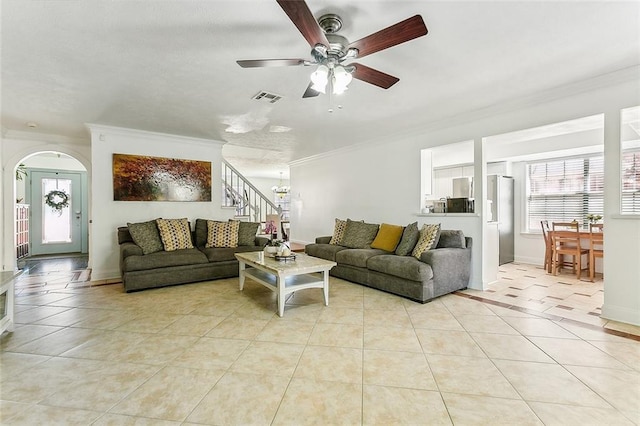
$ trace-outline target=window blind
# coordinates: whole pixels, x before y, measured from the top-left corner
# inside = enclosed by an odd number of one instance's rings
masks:
[[[622,182],[621,209],[621,214],[640,214],[640,149],[628,150],[623,151],[621,161]]]
[[[540,220],[547,220],[551,222],[568,222],[576,220],[586,227],[588,222],[586,214],[603,215],[604,160],[602,156],[587,157],[555,159],[544,162],[527,163],[527,222],[529,230],[540,230]]]

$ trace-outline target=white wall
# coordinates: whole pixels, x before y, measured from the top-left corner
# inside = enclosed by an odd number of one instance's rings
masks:
[[[165,218],[188,218],[194,227],[195,218],[227,220],[233,216],[233,209],[221,209],[221,153],[223,142],[95,125],[89,125],[91,132],[91,152],[93,175],[100,178],[93,179],[91,187],[92,200],[89,250],[92,270],[92,280],[120,277],[118,261],[119,249],[116,236],[117,227],[126,226],[127,222],[135,222],[146,221],[160,217]],[[205,161],[212,162],[212,202],[149,202],[113,201],[112,157],[113,153],[131,154]]]
[[[636,78],[637,68],[616,74],[554,90],[466,117],[458,116],[448,122],[426,126],[421,130],[413,129],[411,134],[399,135],[391,142],[380,140],[367,142],[352,148],[340,150],[290,163],[291,181],[294,186],[292,209],[292,241],[312,242],[316,236],[332,234],[334,218],[363,219],[368,222],[405,224],[415,220],[420,206],[420,150],[443,144],[480,138],[602,113],[640,104],[640,84]],[[607,226],[605,268],[605,304],[602,311],[610,318],[640,325],[640,261],[640,219],[621,219],[615,215],[615,201],[608,201],[605,216]],[[482,248],[483,220],[443,218],[443,228],[458,228],[474,238],[474,270],[472,274],[472,286],[482,286]],[[620,190],[619,161],[606,162],[607,198]],[[617,143],[614,137],[605,138],[605,144],[610,145],[612,150],[619,150],[619,122]],[[475,177],[484,180],[480,164],[475,164]],[[622,267],[618,257],[628,260],[627,267]],[[476,149],[476,159],[483,151]]]

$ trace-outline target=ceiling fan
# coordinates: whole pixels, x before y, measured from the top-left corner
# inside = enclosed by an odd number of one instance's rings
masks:
[[[317,21],[304,0],[276,0],[281,7],[311,46],[311,60],[299,59],[276,59],[238,60],[237,63],[244,68],[283,66],[318,65],[317,70],[311,74],[311,81],[302,98],[314,97],[327,91],[334,94],[343,93],[353,78],[387,89],[399,81],[398,78],[358,63],[342,64],[346,61],[366,56],[425,35],[428,31],[421,16],[417,15],[388,27],[352,43],[343,36],[336,34],[342,27],[342,19],[336,14],[324,14]]]

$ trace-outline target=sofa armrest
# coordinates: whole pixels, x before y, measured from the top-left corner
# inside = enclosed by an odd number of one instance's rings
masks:
[[[135,255],[139,255],[139,256],[143,255],[142,248],[132,242],[125,242],[120,244],[120,251],[119,264],[121,275],[125,274],[124,273],[124,261],[127,257]]]
[[[132,242],[126,242],[121,244],[120,245],[120,250],[121,258],[123,259],[130,256],[135,255],[143,255],[143,252],[141,247]]]
[[[332,236],[323,236],[315,238],[315,242],[317,244],[328,244],[331,240]]]
[[[269,241],[269,239],[270,238],[257,236],[255,239],[255,245],[261,247],[262,247],[266,246]]]
[[[469,282],[471,269],[471,247],[465,248],[440,248],[432,250],[428,250],[422,254],[420,260],[428,264],[432,267],[434,278],[434,282],[436,286],[445,290],[445,292],[449,292],[465,288],[467,287]]]

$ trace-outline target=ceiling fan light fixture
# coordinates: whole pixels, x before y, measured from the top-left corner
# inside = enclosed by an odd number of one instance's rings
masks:
[[[333,73],[333,94],[340,94],[347,90],[349,85],[352,80],[352,76],[343,66],[339,65],[334,68]]]
[[[326,93],[326,87],[329,80],[329,68],[325,65],[319,65],[317,69],[311,75],[312,89],[322,93]]]

